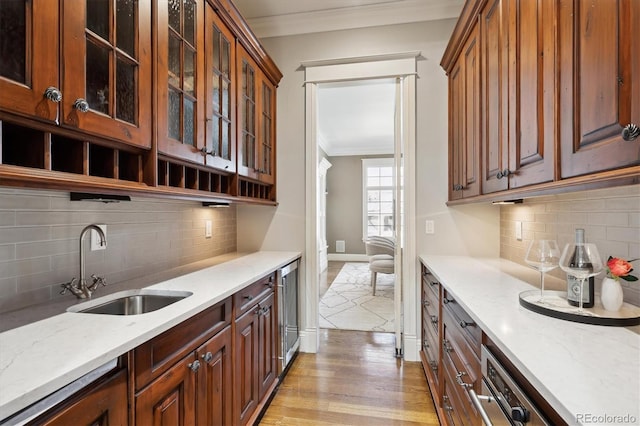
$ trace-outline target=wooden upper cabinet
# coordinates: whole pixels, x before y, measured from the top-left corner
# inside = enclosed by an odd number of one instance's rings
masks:
[[[509,151],[509,119],[508,115],[509,95],[509,90],[508,24],[509,0],[490,0],[485,6],[480,15],[482,72],[482,156],[483,160],[482,179],[482,191],[486,193],[508,189],[508,179],[503,178],[503,172],[508,170]]]
[[[156,56],[157,86],[156,90],[157,108],[157,129],[158,151],[187,161],[204,164],[204,130],[206,102],[205,97],[205,85],[204,0],[196,1],[178,1],[156,2]]]
[[[59,15],[58,3],[50,0],[20,1],[0,2],[0,109],[51,122],[58,123],[58,103],[62,94],[58,77],[59,65],[58,19]]]
[[[0,107],[9,111],[81,130],[87,133],[146,148],[151,147],[151,18],[150,1],[112,0],[60,1],[43,0],[23,1],[17,0],[0,4],[0,45],[2,61],[0,68]]]
[[[631,142],[622,139],[621,130],[630,123],[640,126],[640,27],[640,3],[636,0],[560,0],[559,33],[560,68],[560,111],[561,177],[565,178],[640,164],[640,137]]]
[[[109,138],[116,139],[129,144],[147,148],[151,147],[151,9],[149,0],[134,1],[130,0],[62,1],[62,67],[63,107],[61,120],[64,125]]]
[[[240,43],[237,48],[238,88],[238,174],[269,184],[275,183],[275,129],[276,87],[259,68],[257,64],[249,55]]]
[[[259,99],[260,105],[259,114],[259,128],[257,145],[258,151],[258,169],[260,182],[271,184],[275,184],[275,126],[276,120],[275,116],[276,106],[276,86],[269,81],[264,74],[261,74],[259,81]]]
[[[518,0],[510,3],[508,32],[509,44],[509,119],[509,160],[507,177],[509,188],[515,188],[554,180],[556,126],[555,101],[556,88],[555,67],[555,26],[548,24],[556,21],[557,9],[553,2],[543,1]]]
[[[258,68],[256,63],[249,55],[242,45],[238,44],[236,49],[237,59],[238,87],[238,162],[238,174],[258,180],[259,176],[257,164],[258,160],[257,146],[258,118],[257,120],[258,98]]]
[[[470,35],[464,47],[449,76],[449,111],[450,139],[449,143],[450,155],[450,174],[449,199],[453,200],[478,195],[480,191],[480,61],[478,53],[478,31],[476,26]]]
[[[204,142],[206,154],[206,165],[231,172],[236,172],[236,134],[235,130],[236,110],[236,87],[235,38],[229,29],[222,21],[211,5],[207,2],[205,10],[206,86],[206,138]]]

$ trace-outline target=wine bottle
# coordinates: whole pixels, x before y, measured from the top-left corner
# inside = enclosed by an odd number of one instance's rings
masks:
[[[571,259],[570,267],[587,268],[592,267],[585,255],[583,247],[579,244],[585,244],[584,229],[575,229],[575,239],[576,247]],[[580,298],[580,285],[582,280],[572,275],[567,274],[567,299],[569,304],[575,306],[579,306]],[[582,292],[582,297],[583,307],[589,308],[594,306],[594,276],[584,280]]]

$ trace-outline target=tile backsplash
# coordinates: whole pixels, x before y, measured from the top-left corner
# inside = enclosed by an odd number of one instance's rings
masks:
[[[507,205],[501,206],[501,223],[500,252],[502,257],[524,265],[524,258],[529,242],[536,238],[556,239],[561,250],[568,243],[574,241],[576,227],[585,229],[586,242],[595,243],[604,262],[609,256],[620,257],[628,260],[640,258],[640,184],[621,187],[577,192],[552,196],[525,199],[523,204]],[[621,280],[625,296],[625,301],[640,306],[640,281],[630,283]],[[522,242],[516,239],[515,231],[516,221],[522,221],[523,233]],[[633,275],[640,277],[640,261],[635,261]],[[559,268],[550,273],[559,278],[567,278]],[[598,293],[604,272],[596,278],[596,293]]]
[[[214,256],[236,251],[236,208],[205,208],[198,202],[134,197],[131,202],[109,203],[82,201],[69,201],[69,192],[41,191],[0,187],[0,313],[63,297],[59,295],[60,284],[78,276],[79,262],[79,235],[87,224],[107,224],[107,250],[90,251],[90,234],[85,237],[86,275],[96,274],[105,277],[108,283],[113,284],[186,264]],[[212,238],[205,238],[205,220],[212,220]]]

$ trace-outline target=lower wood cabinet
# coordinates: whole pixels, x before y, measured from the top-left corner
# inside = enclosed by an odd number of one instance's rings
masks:
[[[233,412],[232,406],[233,400],[233,392],[232,375],[233,371],[232,360],[232,336],[231,327],[227,327],[200,347],[196,352],[196,356],[201,362],[200,373],[197,378],[197,388],[196,409],[198,425],[227,425],[232,424]]]
[[[274,293],[271,289],[264,297],[253,299],[254,303],[248,308],[246,304],[241,307],[243,313],[235,321],[235,338],[234,347],[235,355],[234,366],[235,370],[234,403],[234,424],[245,425],[249,423],[258,412],[259,406],[272,391],[276,383],[277,369],[277,316],[275,312]],[[263,288],[268,282],[258,282],[254,285]],[[249,294],[253,291],[247,287]]]
[[[117,372],[106,376],[92,384],[50,411],[28,423],[29,425],[66,426],[70,425],[79,426],[103,426],[128,425],[127,380],[127,369],[122,369]]]

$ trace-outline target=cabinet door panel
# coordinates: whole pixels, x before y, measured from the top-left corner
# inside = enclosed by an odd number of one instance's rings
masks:
[[[61,90],[59,80],[58,5],[56,1],[46,0],[16,0],[8,2],[0,2],[0,58],[0,109],[49,121],[58,122],[58,105],[44,97],[45,92],[50,85]]]
[[[637,34],[640,29],[640,6],[636,0],[589,0],[571,1],[563,0],[560,9],[560,62],[561,76],[560,99],[561,147],[562,151],[561,174],[563,178],[639,164],[640,138],[633,141],[624,141],[621,136],[622,128],[630,123],[640,124],[640,107],[638,83],[640,79],[640,61],[637,54],[640,44]]]
[[[258,123],[257,113],[258,107],[258,69],[255,62],[241,45],[238,44],[236,49],[237,57],[238,89],[238,153],[237,169],[239,174],[255,179],[259,178],[257,163],[258,159],[257,141]]]
[[[260,381],[259,400],[264,397],[276,378],[277,372],[277,331],[278,327],[277,318],[274,307],[274,294],[272,293],[259,303],[260,310],[259,319],[260,340],[259,345],[259,373]]]
[[[235,37],[222,21],[211,5],[207,3],[205,12],[206,16],[205,42],[206,48],[206,99],[207,103],[206,118],[206,135],[205,146],[208,153],[205,160],[207,165],[233,173],[236,169],[236,134],[235,130],[236,110],[236,88]]]
[[[259,325],[257,309],[257,310],[248,312],[236,320],[236,328],[234,346],[235,357],[234,398],[234,410],[235,424],[242,425],[246,424],[256,408],[259,400],[259,379],[258,364],[259,342]]]
[[[108,2],[63,1],[62,30],[63,39],[62,50],[63,71],[62,78],[64,91],[62,117],[62,124],[90,133],[119,140],[128,144],[146,148],[151,147],[151,9],[149,0],[142,0],[132,3],[125,0],[112,0]],[[99,4],[106,8],[106,17],[94,9]],[[84,108],[79,102],[86,101]]]
[[[211,339],[197,350],[197,357],[203,364],[198,380],[198,396],[196,402],[196,410],[198,417],[197,424],[203,426],[224,425],[233,424],[232,403],[233,399],[232,376],[233,372],[231,350],[231,327],[227,327]]]
[[[195,373],[189,366],[195,359],[194,355],[189,355],[171,368],[142,391],[137,394],[135,411],[136,425],[165,425],[186,426],[195,425],[195,400],[196,388]]]
[[[127,380],[127,370],[122,370],[111,377],[99,383],[90,385],[68,403],[63,403],[62,407],[53,415],[46,415],[46,419],[40,418],[35,420],[29,425],[54,426],[65,426],[69,425],[82,426],[128,425]]]
[[[157,64],[157,131],[159,152],[200,164],[204,164],[204,155],[200,150],[204,145],[205,99],[204,92],[205,83],[204,60],[205,51],[204,34],[204,0],[185,2],[158,2],[156,9],[157,36],[155,41]]]
[[[554,180],[555,136],[555,36],[555,27],[547,23],[555,21],[557,7],[551,2],[520,0],[511,5],[509,24],[510,86],[510,125],[509,169],[513,174],[509,175],[509,187],[513,188]]]
[[[483,154],[483,173],[482,192],[487,193],[508,189],[508,179],[498,177],[498,173],[502,171],[508,167],[508,109],[509,102],[508,83],[508,48],[506,19],[508,15],[508,4],[506,0],[490,0],[482,11],[480,20],[482,45],[483,50],[481,55],[483,63],[482,69],[483,95],[483,136],[482,140]]]
[[[276,89],[266,77],[261,72],[259,83],[260,90],[259,97],[259,114],[260,112],[259,123],[258,156],[258,169],[260,176],[260,181],[266,183],[271,184],[275,183],[275,113],[276,107],[275,103],[276,97],[275,98]]]

